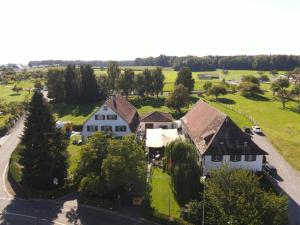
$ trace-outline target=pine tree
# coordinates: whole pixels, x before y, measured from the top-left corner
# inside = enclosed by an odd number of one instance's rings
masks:
[[[24,183],[34,188],[41,189],[48,189],[55,188],[54,179],[56,178],[58,182],[58,185],[62,185],[67,175],[67,153],[66,151],[67,143],[61,131],[56,128],[56,125],[48,104],[41,93],[35,92],[29,105],[29,112],[25,122],[25,128],[22,140],[24,148],[21,154],[21,163],[23,166],[23,183]]]

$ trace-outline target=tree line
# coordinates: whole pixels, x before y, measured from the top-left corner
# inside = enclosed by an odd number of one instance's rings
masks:
[[[95,76],[93,68],[89,65],[84,65],[79,68],[72,64],[69,65],[64,69],[59,68],[49,69],[47,76],[48,97],[52,99],[56,102],[71,104],[79,104],[94,103],[105,98],[108,94],[113,94],[117,91],[127,96],[134,93],[140,96],[148,95],[154,95],[158,96],[163,90],[164,82],[165,78],[160,67],[151,70],[146,69],[136,75],[132,69],[126,69],[122,72],[117,62],[111,62],[108,66],[107,71],[107,75],[102,75],[98,77]]]
[[[47,76],[48,97],[52,99],[56,102],[64,102],[70,104],[78,104],[93,103],[98,101],[103,95],[97,84],[96,77],[94,71],[90,65],[85,65],[78,68],[73,64],[69,64],[65,69],[49,69]]]
[[[202,56],[204,57],[190,56],[179,57],[173,56],[160,56],[155,58],[151,57],[145,58],[143,59],[139,58],[134,61],[134,66],[163,66],[172,67],[176,70],[179,70],[183,67],[190,67],[192,71],[210,71],[218,69],[235,70],[292,70],[300,65],[300,56],[296,55],[257,55],[253,56],[241,55],[236,56]]]
[[[296,67],[300,66],[300,55],[258,55],[250,56],[246,55],[228,56],[205,56],[201,57],[195,56],[184,56],[182,57],[161,55],[157,57],[137,58],[133,60],[118,61],[120,66],[148,66],[171,67],[175,70],[179,70],[183,67],[190,67],[192,71],[210,71],[218,69],[235,70],[292,70]],[[88,61],[76,60],[72,61],[56,60],[44,60],[42,61],[32,61],[27,64],[31,67],[36,66],[66,66],[69,64],[74,64],[78,66],[90,64],[93,67],[107,67],[112,61]]]
[[[70,64],[74,64],[77,66],[89,65],[93,67],[107,67],[111,61],[91,60],[93,61],[75,60],[39,60],[35,61],[30,61],[28,64],[29,67],[41,67],[43,66],[48,67],[46,66],[53,67],[65,67]],[[133,66],[133,61],[131,60],[125,60],[123,61],[118,61],[119,65],[124,66]]]

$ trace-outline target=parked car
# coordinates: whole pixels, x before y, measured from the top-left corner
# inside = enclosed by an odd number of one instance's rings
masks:
[[[250,134],[252,134],[250,127],[244,127],[243,129],[245,133]]]
[[[260,127],[256,125],[257,126],[252,126],[252,129],[254,133],[258,134],[262,134],[262,131]]]
[[[275,167],[268,163],[264,163],[266,164],[263,164],[263,170],[272,176],[277,176],[277,169]]]

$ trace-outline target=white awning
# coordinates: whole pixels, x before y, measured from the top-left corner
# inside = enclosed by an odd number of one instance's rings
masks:
[[[147,129],[146,132],[146,147],[157,148],[163,147],[167,145],[169,143],[176,140],[176,139],[180,138],[178,134],[177,129],[164,129],[161,128],[157,129]]]

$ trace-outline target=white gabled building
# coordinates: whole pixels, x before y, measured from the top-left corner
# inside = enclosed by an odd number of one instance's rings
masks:
[[[145,115],[145,116],[141,118],[139,127],[139,131],[145,132],[147,128],[148,129],[160,129],[158,128],[167,129],[175,129],[177,128],[177,124],[174,120],[171,114],[162,112],[155,111]]]
[[[230,167],[235,168],[239,168],[249,170],[255,172],[262,170],[263,160],[263,156],[268,154],[257,146],[252,140],[250,136],[242,131],[227,115],[208,105],[205,101],[199,100],[191,110],[181,119],[181,123],[183,134],[195,144],[197,151],[198,160],[203,170],[203,174],[209,174],[211,170],[217,169],[222,165],[226,164]]]
[[[139,124],[139,116],[136,108],[130,103],[121,95],[114,95],[109,97],[101,107],[83,124],[82,135],[83,140],[86,141],[89,136],[98,131],[111,131],[116,137],[120,137],[130,133],[135,132]]]

